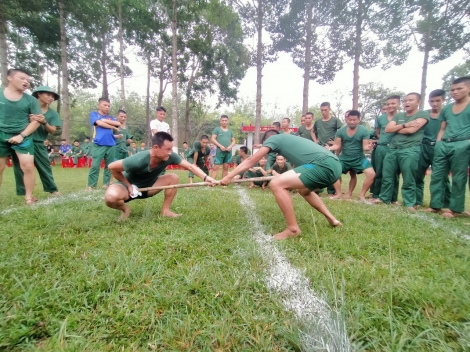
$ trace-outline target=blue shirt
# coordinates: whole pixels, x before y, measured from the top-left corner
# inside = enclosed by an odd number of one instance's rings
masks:
[[[109,120],[116,121],[115,117],[108,115],[104,116],[99,114],[97,111],[92,111],[90,114],[90,122],[93,127],[93,138],[94,144],[101,146],[115,146],[116,143],[113,134],[113,129],[105,128],[99,126],[94,123],[99,120]]]
[[[61,144],[59,148],[60,155],[61,154],[66,154],[69,150],[70,152],[71,146],[70,144],[63,145]]]

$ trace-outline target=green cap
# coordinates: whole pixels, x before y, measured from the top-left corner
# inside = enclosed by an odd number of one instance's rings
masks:
[[[46,86],[39,86],[41,87],[37,87],[32,94],[35,98],[38,98],[38,93],[43,92],[48,92],[53,94],[54,96],[54,100],[58,100],[60,98],[59,94],[56,93],[52,91],[50,87]]]

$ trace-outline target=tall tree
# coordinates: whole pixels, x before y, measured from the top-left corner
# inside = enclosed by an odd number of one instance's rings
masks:
[[[400,65],[405,61],[411,48],[409,40],[409,31],[405,26],[410,17],[407,5],[405,0],[333,0],[332,25],[328,28],[330,42],[338,55],[343,55],[353,61],[353,76],[352,105],[354,109],[358,109],[359,91],[359,72],[361,67],[367,69],[374,67],[382,63],[382,68],[386,69],[393,65]]]
[[[455,52],[464,47],[470,41],[470,18],[463,7],[465,1],[460,1],[450,2],[446,0],[417,0],[415,4],[419,17],[414,26],[410,26],[417,46],[423,53],[423,60],[421,84],[421,94],[422,96],[420,108],[422,109],[424,105],[427,85],[427,79],[428,65],[442,60],[447,58]]]
[[[178,81],[177,72],[178,69],[177,64],[177,52],[178,48],[177,41],[178,30],[177,13],[177,0],[172,0],[172,18],[171,22],[172,38],[172,127],[174,142],[174,149],[178,147],[178,96],[177,85]]]
[[[180,51],[180,83],[186,94],[184,139],[189,141],[190,131],[190,115],[193,107],[198,107],[204,100],[207,93],[218,97],[218,106],[222,103],[230,104],[236,101],[239,82],[244,76],[249,63],[249,54],[243,44],[243,34],[238,16],[231,8],[218,1],[214,0],[209,3],[201,13],[197,21],[187,25],[180,33],[181,42],[184,49]]]
[[[287,0],[283,0],[277,8],[282,11],[274,17],[268,24],[268,29],[271,34],[275,50],[280,51],[284,51],[290,53],[295,64],[304,71],[303,78],[303,89],[302,112],[306,113],[308,109],[309,86],[310,80],[314,80],[322,84],[326,83],[334,79],[336,72],[342,68],[342,64],[343,58],[334,51],[329,42],[326,29],[331,25],[331,16],[332,8],[330,0],[322,0],[318,1],[310,0],[299,0],[295,1]]]
[[[251,36],[256,35],[256,48],[252,48],[252,63],[256,68],[256,96],[255,119],[255,129],[254,142],[259,144],[260,136],[260,132],[262,108],[262,70],[266,63],[274,60],[275,56],[272,49],[272,45],[263,44],[263,30],[265,30],[266,25],[277,11],[274,10],[279,4],[277,0],[254,0],[250,2],[239,0],[232,0],[232,3],[237,9],[244,22],[244,26],[247,36]]]
[[[5,15],[4,0],[0,0],[0,72],[1,74],[2,84],[5,88],[8,84],[7,76],[8,64],[8,47],[7,40],[8,26],[7,21]]]
[[[63,120],[62,127],[62,138],[69,140],[70,138],[70,127],[69,123],[70,117],[69,86],[68,66],[67,53],[67,42],[66,23],[65,0],[58,0],[59,4],[60,35],[61,39],[60,41],[61,53],[61,61],[62,91],[62,96],[61,96],[63,108],[62,119]]]

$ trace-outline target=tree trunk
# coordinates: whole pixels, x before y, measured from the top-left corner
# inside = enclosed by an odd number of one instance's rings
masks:
[[[107,74],[107,65],[106,67],[107,61],[107,53],[106,55],[107,47],[107,40],[106,35],[107,34],[103,33],[102,38],[102,46],[101,61],[103,81],[102,82],[103,85],[102,90],[102,97],[105,98],[109,99],[108,85]]]
[[[177,0],[173,0],[173,15],[171,27],[172,29],[172,135],[174,140],[173,145],[174,145],[173,150],[177,152],[178,150],[178,114],[177,107],[178,109],[177,80]]]
[[[430,43],[430,34],[432,23],[432,13],[430,9],[427,18],[427,28],[424,40],[425,42],[424,51],[424,55],[422,71],[421,88],[420,95],[421,93],[421,99],[419,107],[421,109],[425,108],[424,107],[425,98],[427,85],[427,72],[428,68],[429,54],[431,50]]]
[[[255,122],[255,126],[254,143],[259,145],[260,137],[261,117],[262,81],[263,57],[263,45],[262,41],[263,19],[263,4],[262,0],[258,0],[257,19],[257,32],[258,36],[257,51],[256,65],[257,69],[257,79],[256,83],[257,87],[256,95]]]
[[[164,54],[164,50],[162,47],[161,52],[160,63],[159,82],[158,104],[158,106],[160,106],[162,105],[163,94],[164,92],[163,84],[164,78],[164,60],[165,56]]]
[[[61,71],[60,64],[57,72],[58,82],[58,87],[57,91],[59,92],[60,95],[61,89]],[[58,99],[57,104],[57,113],[60,114],[61,106],[61,99]]]
[[[352,105],[354,110],[358,110],[359,90],[359,72],[360,60],[362,52],[362,45],[361,38],[362,38],[363,6],[362,0],[358,0],[358,12],[356,22],[355,50],[354,55],[353,85],[353,89],[352,93],[353,97]]]
[[[309,87],[311,66],[311,48],[312,42],[311,44],[312,38],[312,17],[313,3],[311,0],[308,5],[307,12],[306,33],[305,52],[304,75],[303,100],[302,114],[305,114],[308,110]]]
[[[195,61],[196,60],[195,58],[192,64],[192,68],[190,77],[188,81],[186,92],[185,116],[185,130],[184,139],[187,143],[189,140],[189,134],[190,128],[189,121],[190,113],[191,107],[190,109],[191,92],[192,86],[194,82],[196,76],[197,66],[198,66]]]
[[[123,52],[124,48],[123,38],[122,17],[122,0],[118,1],[118,9],[119,31],[119,47],[120,69],[121,91],[121,109],[125,109],[125,99],[126,101],[125,95],[124,74],[124,63]]]
[[[7,36],[8,28],[6,20],[4,15],[3,2],[5,0],[0,0],[0,69],[2,84],[5,88],[8,84],[7,74],[8,68],[8,51]]]
[[[147,142],[146,144],[149,148],[151,145],[151,140],[150,119],[150,94],[151,72],[151,55],[149,52],[147,59],[147,80],[146,101],[146,131],[147,131],[146,136],[146,140]]]
[[[63,139],[70,140],[70,112],[69,93],[68,88],[69,84],[69,80],[67,58],[67,46],[66,27],[65,4],[65,0],[59,0],[59,8],[60,30],[61,42],[60,40],[61,50],[62,80],[62,93],[61,97],[63,104],[63,109],[62,120],[63,118],[61,138]]]

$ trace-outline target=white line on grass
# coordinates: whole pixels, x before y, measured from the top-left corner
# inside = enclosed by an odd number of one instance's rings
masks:
[[[324,300],[320,298],[310,287],[310,282],[298,269],[294,268],[277,248],[271,236],[265,234],[264,228],[256,214],[255,206],[244,188],[238,188],[241,206],[245,209],[247,217],[255,230],[253,235],[263,259],[268,263],[268,270],[266,280],[268,288],[277,292],[282,296],[283,303],[286,309],[293,312],[301,324],[301,336],[304,351],[350,351],[351,349],[344,322],[339,312],[332,310]]]
[[[61,196],[51,196],[43,200],[39,201],[30,207],[31,209],[35,209],[39,207],[54,204],[59,204],[67,202],[80,201],[86,201],[103,200],[103,192],[96,192],[80,191],[78,192],[69,194]],[[3,210],[0,214],[5,215],[19,210],[23,210],[27,207],[25,206],[21,207],[15,207]]]
[[[436,228],[440,228],[445,230],[455,236],[461,238],[465,240],[470,241],[470,235],[462,233],[462,232],[456,229],[453,229],[447,226],[442,225],[430,216],[426,214],[422,213],[416,213],[411,215],[413,217],[427,222],[431,227]]]

